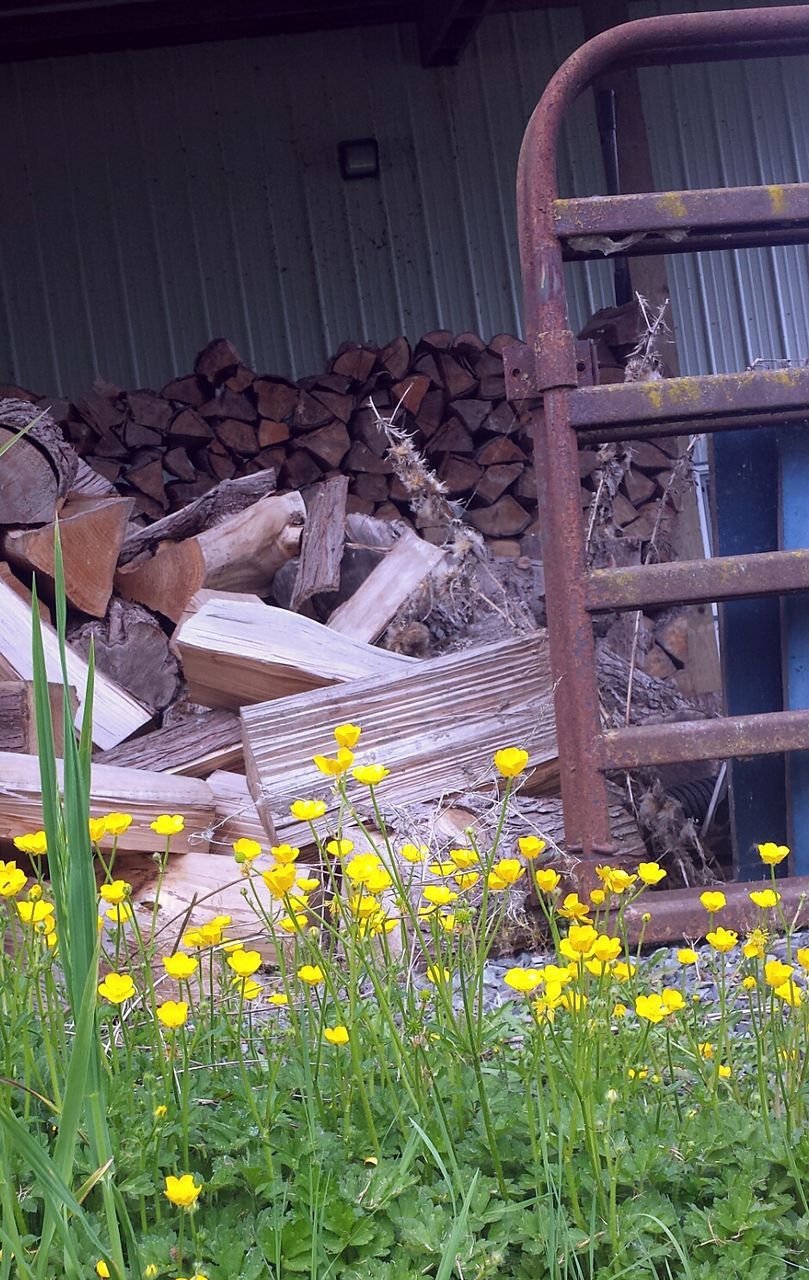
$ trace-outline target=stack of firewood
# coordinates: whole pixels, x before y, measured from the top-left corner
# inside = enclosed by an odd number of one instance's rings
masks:
[[[511,336],[498,334],[487,344],[475,335],[438,331],[424,336],[413,348],[400,336],[383,347],[344,345],[322,373],[293,382],[280,376],[258,375],[246,367],[230,342],[218,338],[199,353],[193,373],[170,381],[160,392],[140,390],[126,392],[99,379],[82,400],[52,404],[52,412],[70,442],[91,467],[132,498],[134,515],[155,521],[201,496],[221,481],[274,468],[280,489],[306,491],[323,479],[339,474],[350,477],[347,511],[410,522],[426,540],[441,543],[445,532],[412,513],[407,490],[386,456],[388,441],[376,415],[391,416],[407,431],[445,485],[449,496],[463,503],[468,521],[504,554],[537,553],[536,482],[526,412],[505,399],[502,353]],[[660,499],[669,482],[677,444],[665,441],[629,445],[631,461],[611,503],[610,518],[641,554],[659,522]],[[632,328],[600,325],[597,351],[605,380],[620,374]],[[600,480],[602,462],[595,450],[581,452],[582,504],[585,522]]]

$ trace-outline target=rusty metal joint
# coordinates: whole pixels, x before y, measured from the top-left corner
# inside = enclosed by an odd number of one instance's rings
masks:
[[[535,382],[539,392],[564,388],[576,388],[578,384],[577,355],[574,334],[568,328],[537,333],[535,341],[534,352]]]

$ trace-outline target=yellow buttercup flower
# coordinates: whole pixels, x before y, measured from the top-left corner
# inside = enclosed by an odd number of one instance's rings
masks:
[[[101,885],[99,891],[100,897],[109,904],[116,905],[124,902],[131,892],[131,885],[121,879],[116,879],[108,883]]]
[[[566,895],[562,903],[557,909],[560,916],[570,920],[585,923],[591,923],[590,907],[581,901],[575,891]]]
[[[513,967],[504,974],[503,981],[514,990],[526,994],[531,992],[543,982],[543,971],[535,968]]]
[[[324,1027],[323,1035],[327,1042],[333,1045],[341,1046],[347,1044],[349,1040],[349,1033],[347,1028],[343,1024],[332,1027]]]
[[[455,848],[449,850],[448,856],[455,868],[462,871],[468,870],[474,867],[478,864],[479,860],[478,854],[475,850],[467,848]]]
[[[227,964],[239,977],[246,978],[251,976],[261,967],[262,959],[260,953],[255,950],[239,950],[228,956]]]
[[[597,930],[591,925],[580,925],[572,924],[569,929],[567,937],[561,940],[559,950],[566,959],[576,961],[585,958],[589,958],[592,953],[592,949],[599,936]]]
[[[664,988],[661,993],[661,997],[664,1004],[669,1012],[676,1012],[684,1008],[686,1003],[682,994],[679,990],[672,988]]]
[[[479,873],[474,871],[467,871],[463,872],[459,872],[453,877],[454,881],[461,890],[466,890],[475,886],[480,878]]]
[[[774,994],[787,1004],[793,1007],[800,1007],[802,1003],[802,998],[799,989],[793,981],[787,981],[781,986],[774,989]]]
[[[700,902],[709,914],[715,914],[726,907],[726,896],[720,891],[705,891],[700,896]]]
[[[718,1064],[717,1073],[720,1079],[729,1079],[732,1075],[732,1068],[727,1064]]]
[[[331,777],[341,777],[354,762],[354,754],[350,749],[340,746],[335,757],[328,757],[316,754],[313,758],[313,762],[320,772]]]
[[[761,859],[766,865],[773,866],[780,864],[789,854],[790,850],[786,845],[777,845],[771,842],[757,845],[758,852]]]
[[[160,814],[150,825],[151,829],[158,835],[168,837],[181,833],[184,830],[185,824],[183,816],[176,814]]]
[[[631,874],[621,867],[597,866],[595,871],[609,893],[619,895],[631,888],[638,878],[637,874]]]
[[[600,934],[593,943],[588,954],[603,963],[609,963],[617,959],[621,952],[622,947],[621,938]]]
[[[764,970],[765,980],[767,984],[775,988],[781,987],[790,980],[794,971],[793,967],[776,959],[774,959],[765,963]]]
[[[136,995],[135,985],[131,976],[112,972],[98,986],[97,991],[104,999],[113,1004],[120,1004]]]
[[[375,853],[361,853],[352,857],[345,867],[345,873],[350,880],[361,884],[365,882],[375,874],[381,866],[380,856]]]
[[[588,1003],[588,997],[579,992],[575,991],[564,991],[559,998],[558,1002],[560,1006],[572,1012],[578,1012]]]
[[[268,998],[268,1003],[277,1007],[283,1007],[288,1005],[289,999],[286,994],[277,992],[275,993],[271,993]]]
[[[799,964],[804,971],[809,972],[809,948],[801,948],[796,951],[796,958]]]
[[[606,890],[597,888],[590,891],[589,896],[590,900],[593,905],[599,906],[603,905],[606,899]]]
[[[503,778],[515,778],[524,771],[528,763],[529,753],[521,748],[509,747],[496,751],[493,758],[495,767]]]
[[[180,951],[172,955],[163,957],[162,962],[167,974],[176,979],[188,979],[197,971],[199,960]]]
[[[534,835],[524,837],[518,837],[518,846],[521,854],[527,860],[533,860],[540,856],[547,846],[547,841]]]
[[[434,965],[428,967],[425,975],[428,981],[433,984],[437,984],[441,982],[449,982],[451,975],[450,970],[444,967]]]
[[[36,832],[23,835],[18,837],[14,837],[13,842],[14,846],[20,851],[32,857],[39,857],[47,854],[47,840],[46,833],[41,830]]]
[[[493,875],[503,885],[508,886],[516,883],[525,873],[526,869],[517,859],[505,858],[497,861],[491,869],[489,880]]]
[[[110,1274],[111,1274],[105,1260],[101,1259],[96,1264],[95,1269],[98,1276],[102,1278],[102,1280],[109,1280]]]
[[[196,1184],[192,1174],[185,1174],[179,1177],[171,1175],[166,1176],[164,1194],[169,1201],[176,1206],[189,1209],[197,1200],[202,1190],[202,1184]]]
[[[712,1060],[714,1056],[714,1045],[710,1042],[699,1042],[697,1047],[701,1057],[705,1060]]]
[[[747,935],[743,948],[744,957],[749,959],[754,958],[763,959],[765,955],[769,939],[769,934],[765,929],[759,928],[755,928]]]
[[[667,876],[666,870],[660,867],[657,862],[643,862],[638,865],[637,871],[639,879],[646,885],[654,885],[658,883]]]
[[[295,882],[296,885],[305,895],[316,889],[320,885],[320,880],[316,877],[298,876]]]
[[[293,801],[290,806],[290,812],[292,816],[301,821],[312,822],[321,817],[326,813],[326,804],[323,800],[304,799]]]
[[[699,959],[699,955],[693,948],[679,948],[677,954],[677,958],[680,963],[684,965],[689,965],[696,964]]]
[[[182,1027],[187,1020],[189,1007],[187,1002],[168,1000],[157,1006],[156,1011],[159,1021],[168,1029],[174,1030]]]
[[[297,972],[298,978],[308,985],[315,986],[325,982],[325,976],[320,966],[307,964],[302,966]]]
[[[234,985],[238,988],[241,998],[246,1001],[250,1001],[257,998],[263,990],[262,985],[251,977],[235,976],[233,980]]]
[[[279,845],[271,846],[270,853],[276,864],[286,865],[296,860],[300,854],[300,849],[287,843],[284,843]]]
[[[97,843],[101,841],[105,835],[107,830],[106,817],[96,818],[89,817],[88,822],[88,827],[90,839],[93,843]]]
[[[132,921],[134,915],[134,911],[130,903],[124,902],[113,906],[105,912],[105,917],[117,925],[121,926]]]
[[[156,1264],[150,1263],[145,1267],[144,1274],[145,1280],[156,1280],[159,1274],[159,1270]]]
[[[327,853],[334,857],[341,858],[349,855],[354,850],[354,842],[348,839],[331,839],[326,843],[325,848]]]
[[[15,904],[21,923],[30,924],[36,927],[41,926],[46,919],[54,914],[54,904],[41,900],[18,901]]]
[[[423,861],[430,851],[427,845],[416,845],[411,843],[407,843],[400,848],[399,853],[405,860],[411,863],[418,863]]]
[[[160,1104],[154,1108],[153,1115],[155,1119],[162,1119],[167,1115],[168,1109],[165,1104]]]
[[[444,885],[428,885],[423,891],[423,896],[426,901],[435,906],[445,906],[457,900],[458,894],[454,892]]]
[[[393,884],[393,880],[390,873],[381,865],[374,869],[364,882],[365,887],[372,893],[378,893],[390,888]]]
[[[357,782],[364,785],[373,786],[378,784],[384,780],[390,774],[390,770],[380,764],[371,764],[373,765],[357,766],[352,769],[352,775]]]
[[[755,977],[748,975],[742,981],[741,985],[746,990],[754,990],[757,984]]]
[[[539,868],[534,871],[534,877],[535,883],[539,891],[546,893],[553,893],[559,885],[561,877],[559,873],[549,868]]]
[[[339,747],[353,749],[358,743],[362,731],[360,726],[347,722],[339,725],[334,728],[333,733],[335,740]]]
[[[632,1079],[644,1080],[648,1078],[649,1073],[647,1067],[636,1069],[629,1066],[627,1074],[629,1078]]]
[[[123,836],[132,823],[133,819],[132,815],[121,812],[111,812],[105,816],[106,833],[115,837]]]
[[[282,898],[289,892],[295,882],[297,872],[294,864],[276,865],[261,873],[264,882],[273,897]]]
[[[628,1012],[628,1007],[622,1002],[616,1002],[612,1011],[612,1016],[616,1018],[622,1018],[626,1016]]]
[[[27,877],[22,869],[18,868],[14,861],[0,862],[0,896],[8,898],[15,897],[24,889],[27,882]]]
[[[750,892],[748,896],[754,905],[764,910],[770,909],[776,906],[781,899],[781,895],[775,890],[770,888],[762,890]]]
[[[430,874],[440,877],[449,877],[457,870],[455,862],[450,861],[448,862],[434,862],[429,865]]]
[[[250,863],[260,856],[262,852],[262,847],[260,843],[249,838],[243,837],[232,843],[233,852],[237,862],[241,864],[246,863]]]
[[[439,915],[439,922],[446,933],[451,933],[455,931],[457,920],[456,914],[451,913]]]
[[[658,1023],[664,1020],[670,1011],[660,994],[654,993],[647,995],[638,995],[635,1000],[635,1011],[638,1016],[653,1023]]]
[[[735,931],[726,929],[720,926],[714,931],[706,933],[706,939],[714,950],[721,953],[727,953],[737,945],[738,941],[738,935]]]
[[[304,914],[296,914],[293,916],[285,915],[278,920],[278,925],[281,930],[287,933],[294,933],[306,926],[308,922],[308,917]]]

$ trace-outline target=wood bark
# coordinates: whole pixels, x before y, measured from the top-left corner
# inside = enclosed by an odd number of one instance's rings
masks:
[[[289,607],[294,611],[318,592],[338,590],[340,585],[340,570],[344,542],[348,478],[340,476],[333,479],[320,486],[309,506],[302,539],[298,571]]]
[[[33,681],[0,681],[0,741],[4,750],[10,752],[37,755],[38,745]],[[64,753],[64,687],[60,684],[50,683],[48,687],[48,692],[55,752],[60,755]],[[71,691],[71,719],[75,714],[77,703],[75,691]]]
[[[114,597],[104,619],[82,624],[70,631],[70,642],[78,653],[87,658],[92,640],[97,670],[137,698],[153,713],[161,712],[177,698],[182,686],[182,676],[178,661],[170,649],[168,638],[153,614],[139,604]]]
[[[51,521],[68,492],[76,474],[78,457],[48,413],[27,401],[0,398],[0,446],[11,440],[24,428],[29,428],[0,458],[0,525],[43,524]]]

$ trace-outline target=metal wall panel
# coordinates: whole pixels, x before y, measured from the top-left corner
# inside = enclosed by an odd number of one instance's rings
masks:
[[[396,26],[58,59],[6,67],[0,83],[0,140],[5,188],[0,213],[0,380],[15,380],[51,394],[79,392],[97,371],[124,386],[155,385],[190,367],[195,353],[212,335],[228,335],[254,367],[297,375],[321,369],[326,356],[343,340],[387,340],[400,331],[414,338],[436,327],[492,333],[519,330],[520,286],[514,211],[516,160],[525,123],[551,72],[583,38],[577,9],[489,16],[458,69],[421,70],[413,27]],[[603,190],[602,169],[591,104],[583,100],[573,113],[561,154],[561,186],[566,195]],[[337,167],[337,141],[369,135],[380,140],[381,179],[343,182]],[[601,264],[571,271],[574,324],[610,299],[610,268]]]
[[[809,57],[642,69],[642,101],[658,189],[809,182],[809,99],[806,91]],[[729,372],[744,369],[757,358],[803,362],[809,353],[809,250],[804,246],[669,257],[668,271],[681,365],[687,373]],[[665,2],[632,5],[635,18],[660,13],[714,9],[714,3],[680,4]],[[749,7],[723,0],[722,7]]]

